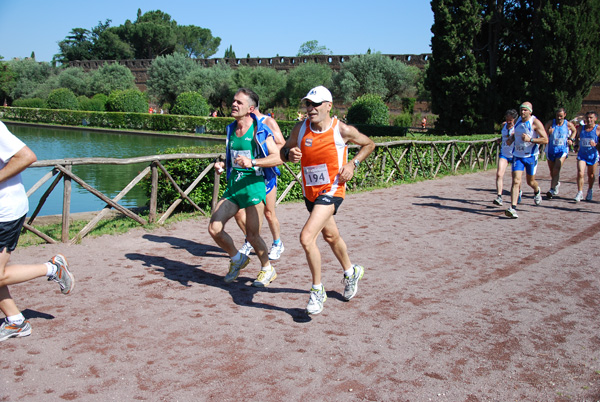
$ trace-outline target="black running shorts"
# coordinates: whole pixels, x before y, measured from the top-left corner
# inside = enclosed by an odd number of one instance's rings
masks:
[[[4,222],[0,222],[0,252],[5,249],[9,252],[14,251],[17,245],[20,235],[26,216],[25,215],[19,219],[12,221]]]

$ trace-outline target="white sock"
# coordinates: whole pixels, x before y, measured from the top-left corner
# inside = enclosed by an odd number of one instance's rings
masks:
[[[270,263],[268,263],[268,265],[261,268],[264,271],[269,272],[273,269]]]
[[[317,285],[313,284],[312,287],[313,289],[317,290],[321,291],[319,290],[323,290],[323,286],[321,282],[320,284]]]
[[[57,266],[50,262],[46,262],[45,264],[47,267],[47,272],[46,276],[49,277],[50,277],[56,274],[58,268],[57,267]]]
[[[344,275],[347,277],[351,277],[354,273],[354,266],[352,265],[350,269],[345,271],[344,270]]]
[[[20,313],[17,315],[7,317],[8,322],[12,324],[20,325],[25,321],[25,317],[21,314],[23,313]]]

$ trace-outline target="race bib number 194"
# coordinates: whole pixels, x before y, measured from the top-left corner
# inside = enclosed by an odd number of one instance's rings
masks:
[[[330,180],[326,164],[320,164],[322,165],[310,166],[304,167],[304,175],[307,186],[314,186],[326,184],[330,184]]]

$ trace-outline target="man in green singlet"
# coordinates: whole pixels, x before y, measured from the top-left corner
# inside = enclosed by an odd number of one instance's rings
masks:
[[[269,261],[267,246],[260,234],[265,205],[266,195],[265,179],[269,179],[276,174],[273,168],[282,163],[279,154],[279,149],[275,143],[272,131],[252,114],[259,103],[258,95],[249,89],[242,88],[235,94],[232,106],[232,116],[236,120],[227,126],[226,161],[215,163],[215,168],[219,174],[226,171],[228,184],[224,194],[213,212],[208,230],[213,239],[231,258],[228,274],[225,277],[225,282],[232,282],[239,276],[239,272],[248,265],[250,260],[248,256],[239,252],[230,236],[224,229],[226,223],[242,208],[246,208],[246,239],[252,246],[261,263],[261,269],[252,286],[266,287],[278,276]]]

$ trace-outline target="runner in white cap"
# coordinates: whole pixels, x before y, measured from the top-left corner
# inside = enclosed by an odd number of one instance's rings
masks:
[[[317,314],[321,312],[327,296],[321,280],[321,254],[317,245],[317,238],[320,232],[344,270],[344,299],[349,300],[356,295],[359,281],[364,273],[364,267],[351,263],[346,244],[340,235],[334,217],[345,196],[346,181],[351,180],[360,163],[366,159],[375,147],[374,142],[355,128],[340,121],[335,117],[330,116],[333,101],[330,91],[322,86],[312,88],[304,99],[307,110],[307,119],[296,125],[281,151],[282,161],[301,162],[303,195],[310,215],[300,234],[300,241],[306,255],[313,282],[306,311],[310,314]],[[352,161],[348,162],[348,141],[361,146],[360,150],[354,157]]]

